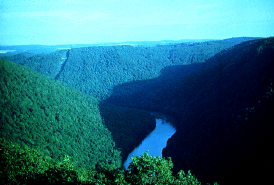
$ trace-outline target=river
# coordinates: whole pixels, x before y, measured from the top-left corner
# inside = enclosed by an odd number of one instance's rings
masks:
[[[156,128],[143,140],[141,144],[137,147],[128,155],[127,160],[123,163],[127,170],[129,164],[131,161],[131,157],[134,155],[141,156],[144,152],[148,151],[150,155],[162,157],[162,149],[166,147],[167,141],[176,131],[176,129],[172,126],[171,122],[164,117],[162,118],[156,118]]]

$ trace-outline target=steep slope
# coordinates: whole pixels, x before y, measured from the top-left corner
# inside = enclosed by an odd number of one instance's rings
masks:
[[[190,169],[202,182],[211,182],[216,181],[222,184],[232,184],[240,179],[243,183],[267,181],[273,172],[273,153],[269,147],[274,139],[272,135],[274,119],[271,111],[274,110],[273,104],[274,54],[274,38],[263,39],[245,42],[223,51],[203,63],[184,66],[170,66],[163,69],[160,76],[155,79],[127,83],[116,86],[111,97],[105,101],[122,106],[135,107],[150,110],[155,110],[171,114],[178,118],[177,131],[169,141],[163,152],[163,156],[171,156],[174,163],[174,173],[181,169]],[[263,174],[270,175],[264,179],[260,179]]]
[[[117,166],[121,166],[121,161],[120,152],[115,148],[115,144],[108,129],[102,123],[97,100],[78,91],[22,66],[0,59],[0,103],[0,137],[15,142],[35,148],[56,160],[62,160],[66,154],[77,164],[93,170],[98,163],[104,166],[111,164]]]

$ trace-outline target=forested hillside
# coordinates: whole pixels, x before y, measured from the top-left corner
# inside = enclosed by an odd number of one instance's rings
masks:
[[[129,46],[125,45],[121,46],[101,46],[81,48],[75,48],[68,50],[59,51],[47,54],[41,54],[27,58],[23,61],[15,55],[14,56],[6,58],[16,63],[19,63],[35,70],[52,78],[54,78],[80,91],[93,96],[99,99],[106,99],[112,94],[112,90],[114,86],[127,82],[157,78],[161,74],[161,70],[167,66],[180,65],[185,65],[204,62],[208,59],[224,49],[229,48],[246,40],[255,39],[253,38],[233,38],[224,40],[195,43],[185,43],[170,45],[159,45],[154,47],[138,46]],[[62,58],[66,57],[66,61]]]
[[[29,68],[0,59],[0,108],[1,115],[0,124],[0,184],[7,184],[110,184],[153,184],[157,183],[164,184],[201,184],[189,171],[186,175],[183,171],[172,177],[172,164],[171,159],[166,160],[150,156],[146,153],[142,156],[133,158],[129,169],[122,171],[120,153],[116,148],[110,133],[102,123],[113,121],[112,125],[108,125],[109,129],[120,135],[115,136],[124,152],[128,151],[144,137],[155,127],[154,118],[148,113],[140,110],[111,106],[104,103],[100,103],[100,110],[106,119],[102,121],[100,114],[97,100],[76,90],[37,73]]]
[[[0,137],[15,142],[37,149],[49,156],[55,160],[63,159],[64,155],[69,155],[74,162],[89,168],[94,168],[96,164],[101,164],[105,166],[112,164],[119,167],[121,164],[120,152],[115,148],[115,144],[108,129],[102,123],[97,100],[78,91],[37,73],[27,68],[1,59],[0,64],[0,86],[1,92],[0,105],[1,111],[1,132]]]
[[[108,160],[108,155],[114,155],[108,152],[101,154],[101,152],[105,152],[104,145],[111,141],[110,147],[115,146],[111,138],[111,134],[115,142],[117,148],[121,151],[122,161],[124,161],[129,153],[155,128],[155,119],[147,112],[141,110],[120,108],[106,104],[100,103],[94,98],[83,94],[76,90],[44,76],[22,66],[1,60],[1,136],[11,141],[15,141],[36,148],[41,148],[42,151],[56,159],[61,159],[65,155],[72,156],[73,161],[81,152],[83,156],[79,162],[86,163],[92,167],[97,163],[101,163],[104,159]],[[115,158],[119,156],[119,152],[113,149],[109,148],[105,150],[115,151]],[[88,158],[92,155],[100,155],[99,159]],[[91,165],[89,160],[93,161]],[[106,133],[106,138],[103,137]],[[100,137],[97,142],[97,137]],[[104,141],[104,144],[99,143]]]
[[[163,152],[163,156],[171,156],[174,162],[174,173],[181,169],[190,169],[204,182],[216,181],[222,184],[231,184],[240,178],[244,183],[270,180],[267,178],[263,179],[259,177],[270,175],[273,171],[273,151],[268,147],[272,145],[273,137],[273,108],[274,51],[274,38],[263,39],[245,42],[223,51],[203,63],[184,66],[180,65],[165,67],[158,78],[121,84],[115,87],[112,96],[105,101],[113,104],[159,111],[168,113],[178,118],[176,133],[169,141]]]

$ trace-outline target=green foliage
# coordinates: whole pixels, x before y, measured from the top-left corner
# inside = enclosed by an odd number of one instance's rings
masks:
[[[171,169],[173,168],[173,164],[170,157],[167,160],[162,158],[151,156],[146,152],[141,156],[133,156],[131,163],[129,164],[129,168],[130,169],[125,172],[125,179],[131,184],[141,184],[139,185],[148,184],[163,184],[186,185],[200,185],[201,183],[192,175],[190,171],[189,170],[187,174],[186,175],[184,171],[179,171],[177,175],[173,177]]]
[[[141,157],[135,156],[131,159],[132,161],[129,165],[129,171],[126,171],[126,177],[128,181],[128,182],[132,183],[141,184],[169,184],[173,183],[174,179],[173,180],[171,168],[173,167],[170,157],[169,160],[160,159],[159,157],[151,157],[147,152],[143,154],[145,155],[139,156]]]
[[[62,50],[47,54],[40,54],[26,58],[22,61],[19,57],[8,57],[10,60],[28,67],[40,73],[56,79],[80,91],[102,100],[108,98],[112,93],[113,87],[120,84],[133,81],[144,80],[156,78],[161,74],[161,70],[168,66],[181,65],[185,65],[204,62],[211,57],[222,50],[228,48],[245,40],[253,39],[251,38],[238,38],[236,39],[229,39],[218,41],[214,41],[195,43],[185,43],[170,45],[160,45],[153,47],[141,46],[137,47],[127,46],[109,46],[105,47],[101,46],[88,47],[84,48],[74,48],[70,50]],[[66,58],[66,64],[62,67],[62,58]],[[68,51],[70,55],[66,55]]]
[[[0,180],[1,184],[49,184],[118,184],[122,185],[133,184],[139,185],[150,184],[159,184],[190,185],[201,184],[189,171],[186,175],[182,170],[174,177],[171,170],[173,166],[171,159],[166,160],[158,157],[153,157],[145,153],[141,156],[134,156],[128,170],[123,170],[112,165],[105,167],[100,166],[93,170],[88,171],[74,166],[67,155],[62,162],[56,162],[53,160],[48,160],[48,158],[37,151],[28,147],[20,147],[19,145],[9,142],[4,139],[0,138],[1,165],[0,172]]]
[[[13,143],[8,142],[4,139],[0,137],[0,150],[1,162],[0,160],[1,167],[0,174],[1,184],[16,184],[25,180],[29,178],[34,178],[36,174],[41,174],[54,165],[50,157],[46,157],[35,150],[28,147],[25,145],[23,149],[20,145]]]
[[[18,64],[21,64],[40,73],[48,76],[52,78],[55,78],[58,74],[64,61],[66,60],[68,51],[66,50],[59,50],[61,51],[57,51],[51,54],[38,54],[27,58],[23,61],[21,61],[16,58],[15,59],[11,58],[10,58],[12,62],[14,60],[18,63],[19,60],[21,62]],[[40,63],[40,61],[43,61],[43,63]]]
[[[83,94],[76,90],[49,78],[41,75],[25,67],[4,60],[0,60],[0,110],[1,114],[0,121],[0,137],[4,138],[10,141],[16,142],[22,145],[27,145],[38,150],[56,160],[61,160],[63,156],[69,155],[74,163],[92,169],[98,164],[105,166],[112,164],[116,166],[121,166],[121,161],[120,152],[115,148],[115,144],[109,131],[103,124],[98,105],[98,101],[94,98]]]
[[[62,156],[69,155],[73,161],[82,165],[84,164],[90,168],[94,168],[99,163],[106,165],[113,163],[117,166],[121,165],[120,157],[120,152],[116,148],[120,148],[124,161],[127,156],[155,127],[155,119],[147,112],[141,110],[122,108],[102,103],[99,110],[98,101],[91,97],[83,94],[75,90],[50,79],[42,76],[26,68],[15,65],[6,61],[1,61],[2,70],[1,71],[1,96],[0,100],[2,113],[1,122],[1,136],[11,141],[14,141],[34,147],[51,156],[56,160],[61,160]],[[112,137],[117,145],[112,141]],[[88,158],[93,159],[88,162]],[[108,130],[112,132],[111,136]],[[104,118],[102,121],[101,114]],[[106,124],[106,128],[102,123]]]

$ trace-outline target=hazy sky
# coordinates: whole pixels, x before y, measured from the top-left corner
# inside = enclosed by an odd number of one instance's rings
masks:
[[[0,0],[0,45],[51,44],[49,45],[62,44],[79,44],[103,42],[144,41],[171,40],[188,39],[219,39],[244,36],[265,37],[274,36],[274,0]]]

